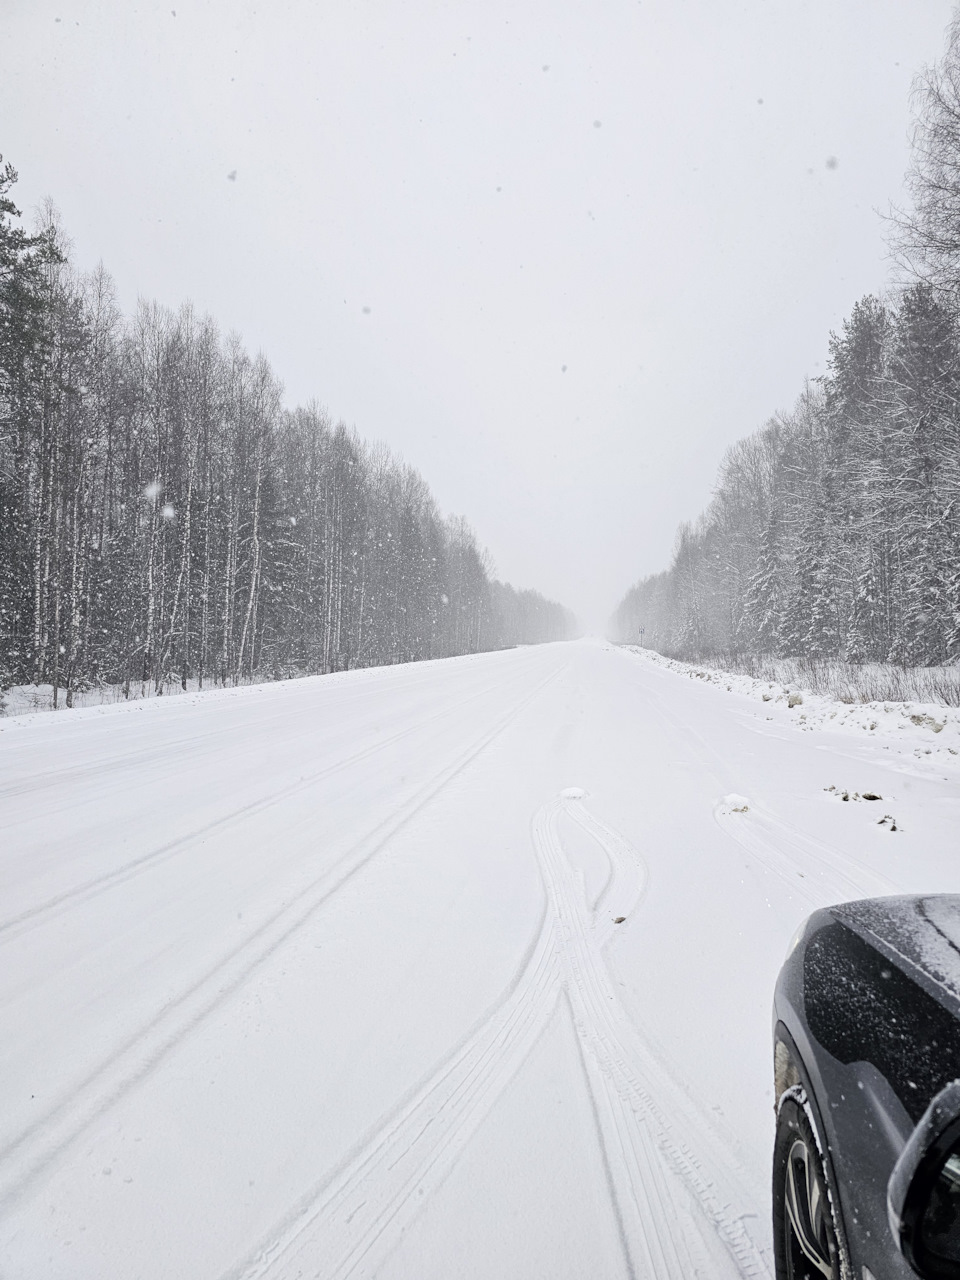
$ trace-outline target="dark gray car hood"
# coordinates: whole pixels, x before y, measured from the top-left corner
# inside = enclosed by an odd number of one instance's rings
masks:
[[[960,1003],[960,894],[954,895],[901,896],[844,903],[831,909],[834,917],[886,953],[905,962],[940,988],[949,1003]]]

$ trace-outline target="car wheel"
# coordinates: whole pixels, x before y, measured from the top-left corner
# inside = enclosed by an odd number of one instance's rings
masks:
[[[777,1280],[844,1280],[849,1272],[844,1264],[847,1252],[841,1226],[830,1194],[819,1146],[806,1112],[798,1096],[786,1096],[779,1109],[773,1167],[773,1235]]]

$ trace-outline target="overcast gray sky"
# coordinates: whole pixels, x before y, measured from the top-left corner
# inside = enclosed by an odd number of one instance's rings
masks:
[[[634,579],[667,566],[677,524],[704,508],[724,449],[792,400],[823,369],[828,338],[858,298],[889,281],[880,210],[900,198],[907,161],[911,77],[941,53],[950,0],[548,0],[428,3],[423,0],[164,0],[0,0],[0,151],[21,171],[15,197],[26,212],[48,194],[59,206],[82,268],[104,259],[128,312],[139,294],[175,306],[188,299],[267,354],[292,404],[315,397],[367,439],[382,439],[424,474],[443,510],[468,516],[501,577],[558,598],[599,627]]]

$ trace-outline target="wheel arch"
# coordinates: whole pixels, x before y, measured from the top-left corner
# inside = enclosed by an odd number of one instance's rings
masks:
[[[849,1237],[840,1190],[831,1154],[830,1144],[807,1068],[793,1038],[785,1025],[778,1020],[774,1034],[774,1062],[775,1110],[778,1116],[785,1101],[790,1098],[806,1115],[816,1144],[837,1229],[837,1240],[842,1280],[855,1280],[856,1273],[850,1251]]]

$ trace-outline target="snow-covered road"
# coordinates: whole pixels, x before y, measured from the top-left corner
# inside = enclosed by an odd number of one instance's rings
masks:
[[[0,722],[0,1278],[181,1277],[240,1280],[379,1276],[385,1280],[763,1276],[769,1274],[768,1167],[772,1131],[769,1011],[773,982],[794,928],[817,904],[895,891],[956,890],[960,789],[954,761],[916,755],[916,744],[801,729],[794,712],[686,679],[633,653],[587,642]]]

